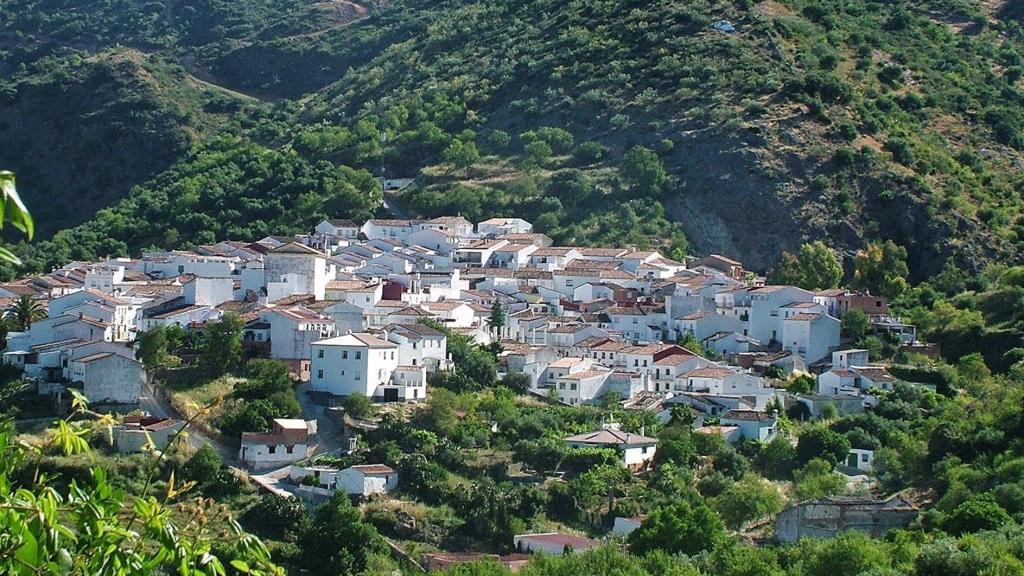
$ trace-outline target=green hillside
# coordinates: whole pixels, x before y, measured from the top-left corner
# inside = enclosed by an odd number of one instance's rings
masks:
[[[457,212],[472,218],[513,213],[532,219],[559,243],[626,242],[694,252],[722,251],[764,270],[805,241],[822,238],[849,255],[870,239],[891,239],[907,247],[915,277],[937,274],[950,256],[969,269],[992,259],[1017,259],[1021,253],[1024,126],[1021,85],[1024,36],[1016,2],[949,0],[809,2],[800,0],[655,2],[592,0],[309,2],[39,2],[0,1],[0,13],[11,17],[0,29],[4,65],[29,69],[22,83],[109,46],[122,45],[165,63],[169,89],[160,96],[143,92],[134,103],[162,110],[173,126],[150,122],[128,125],[129,135],[149,142],[154,131],[168,142],[206,142],[221,129],[302,163],[378,171],[382,156],[389,175],[417,177],[417,186],[396,201],[408,211],[425,215]],[[159,159],[134,172],[106,153],[90,164],[97,179],[86,186],[110,205],[163,169],[172,170],[141,188],[161,188],[170,174],[193,171],[196,151],[160,143]],[[154,241],[154,235],[121,234],[94,221],[69,235],[136,250]],[[325,204],[299,209],[290,194],[269,190],[260,208],[315,218],[333,212]],[[263,102],[227,109],[201,103],[211,83]],[[147,217],[154,228],[176,226],[138,210],[138,191],[114,209],[130,222]],[[90,115],[73,105],[56,107],[55,117],[104,140],[103,131],[76,120]],[[52,194],[75,177],[47,172],[43,194]],[[49,231],[78,222],[37,211]],[[80,26],[58,6],[89,14],[95,26]],[[73,258],[97,251],[99,246],[74,242],[68,248]],[[233,229],[262,229],[245,221],[241,210]],[[18,176],[31,200],[34,177]],[[169,246],[182,241],[171,234],[154,243]],[[173,128],[183,126],[195,137],[183,139]],[[715,29],[721,19],[735,27],[732,32]],[[198,214],[221,218],[198,204]]]

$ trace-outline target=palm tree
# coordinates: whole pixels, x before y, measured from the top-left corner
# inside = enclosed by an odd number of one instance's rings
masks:
[[[29,329],[33,322],[47,317],[47,310],[45,305],[40,301],[27,294],[21,294],[18,299],[7,308],[5,314],[12,322],[12,328],[22,331]]]
[[[17,330],[11,317],[7,316],[5,311],[4,315],[0,315],[0,350],[5,350],[7,347],[7,337],[9,333]]]

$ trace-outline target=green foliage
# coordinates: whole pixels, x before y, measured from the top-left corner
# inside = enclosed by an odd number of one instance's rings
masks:
[[[491,331],[499,333],[506,323],[506,316],[501,303],[500,299],[496,298],[491,308],[490,314],[488,318],[488,326]]]
[[[796,450],[797,459],[800,465],[805,465],[813,459],[821,459],[832,465],[845,461],[847,455],[850,449],[849,441],[841,434],[829,428],[820,425],[810,427],[802,431],[799,437]]]
[[[813,376],[806,374],[800,374],[798,375],[794,375],[786,385],[786,390],[793,394],[806,394],[813,393],[817,387],[817,381]]]
[[[843,275],[842,267],[834,251],[821,241],[802,244],[798,257],[784,251],[781,261],[773,271],[771,280],[772,284],[793,285],[808,290],[818,290],[838,287]]]
[[[845,312],[842,318],[841,331],[844,336],[856,342],[860,341],[864,338],[869,335],[871,328],[870,318],[867,313],[856,307]]]
[[[854,287],[868,290],[872,293],[890,298],[899,297],[907,288],[906,278],[909,271],[906,263],[907,253],[906,249],[889,240],[882,243],[872,243],[864,250],[857,254],[853,282]]]
[[[384,541],[372,526],[362,521],[360,510],[352,505],[347,494],[341,492],[316,508],[311,521],[305,525],[297,540],[301,550],[300,557],[302,565],[315,574],[353,574],[360,573],[366,568],[371,555],[383,553],[387,550]]]
[[[790,478],[796,465],[796,450],[787,439],[777,434],[774,439],[761,448],[755,460],[755,464],[767,478],[775,480],[784,480]]]
[[[8,319],[11,323],[12,328],[21,331],[28,330],[35,321],[46,318],[48,314],[46,306],[43,302],[28,294],[22,294],[12,303],[7,308],[4,312],[4,318]]]
[[[150,372],[165,366],[167,363],[169,355],[166,330],[164,326],[158,325],[138,334],[136,339],[137,345],[136,356]]]
[[[246,511],[242,518],[245,523],[254,527],[258,534],[266,538],[282,540],[302,529],[304,522],[308,521],[309,515],[306,507],[299,499],[279,496],[275,494],[264,494],[253,506]]]
[[[355,393],[345,398],[343,404],[346,414],[356,419],[367,419],[373,416],[375,412],[372,399],[360,393]]]
[[[227,312],[219,320],[208,322],[205,327],[201,347],[203,365],[213,374],[219,376],[234,370],[242,363],[242,330],[243,322],[237,314]]]
[[[588,141],[580,144],[575,152],[574,156],[576,163],[585,166],[594,164],[604,159],[607,153],[607,148],[599,142],[592,141]]]
[[[34,233],[34,222],[31,215],[21,200],[17,192],[15,175],[11,172],[0,170],[0,228],[3,228],[4,224],[9,223],[24,233],[30,241]],[[6,248],[0,245],[0,260],[13,264],[19,264],[20,260]]]
[[[713,500],[713,506],[725,523],[727,527],[733,530],[739,530],[747,523],[773,515],[782,509],[782,497],[775,485],[749,474],[741,480],[732,484]]]
[[[493,386],[496,380],[496,367],[494,355],[488,350],[473,343],[471,338],[454,332],[436,322],[425,323],[445,333],[447,340],[447,350],[451,357],[454,364],[454,369],[437,374],[430,384],[458,392],[470,390],[479,390]]]
[[[44,449],[59,446],[66,456],[91,454],[89,446],[82,438],[91,431],[85,423],[60,420],[46,447],[28,447],[23,443],[15,443],[9,423],[4,422],[0,436],[0,573],[13,574],[69,573],[118,576],[174,573],[188,575],[226,574],[228,564],[252,574],[283,574],[271,563],[267,548],[228,518],[224,529],[213,523],[220,511],[200,501],[193,504],[179,500],[190,488],[190,484],[177,484],[171,474],[159,499],[151,484],[163,456],[153,460],[148,466],[147,481],[140,491],[131,494],[112,482],[111,474],[101,466],[92,467],[85,481],[42,475],[39,467]],[[79,397],[75,399],[75,418],[88,411]],[[173,511],[180,512],[185,521],[180,523]]]
[[[944,530],[954,535],[959,535],[967,533],[996,529],[1012,521],[1009,515],[990,495],[978,495],[962,503],[951,513],[943,519],[941,525]]]
[[[635,196],[658,196],[669,178],[657,154],[646,148],[638,146],[631,149],[624,155],[620,169],[621,178]]]
[[[631,533],[628,539],[630,551],[639,554],[659,550],[672,554],[681,553],[691,555],[715,548],[725,536],[723,523],[696,493],[691,493],[672,505],[654,510],[641,525],[640,527]]]
[[[457,170],[466,170],[473,167],[480,159],[480,155],[475,143],[471,141],[465,142],[458,139],[453,139],[451,143],[442,155],[442,160]]]
[[[833,471],[833,464],[826,460],[818,458],[813,458],[802,467],[794,472],[795,495],[800,499],[805,500],[819,498],[825,496],[832,496],[841,494],[845,491],[846,483],[844,478]]]
[[[44,270],[72,259],[94,260],[106,255],[127,254],[152,245],[171,247],[188,246],[228,238],[260,238],[267,235],[303,232],[326,216],[361,218],[369,217],[381,200],[380,185],[369,172],[304,160],[295,152],[270,149],[251,142],[225,136],[193,151],[188,158],[142,187],[133,190],[130,196],[83,225],[62,231],[49,240],[17,248],[28,270]]]
[[[245,367],[246,381],[236,385],[233,393],[234,397],[242,399],[258,399],[272,396],[276,394],[290,392],[293,386],[293,382],[288,366],[279,360],[263,359],[253,359],[248,361]]]

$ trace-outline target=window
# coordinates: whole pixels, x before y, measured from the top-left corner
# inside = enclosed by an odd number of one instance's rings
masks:
[[[321,348],[322,349],[318,349],[318,358],[324,358],[324,350]]]
[[[361,351],[356,351],[355,354],[355,358],[356,360],[360,360],[361,358]]]
[[[577,385],[576,383],[572,383],[570,386],[570,389],[573,390],[577,390]]]
[[[274,445],[268,445],[268,453],[271,454],[275,454],[276,452],[276,446]]]
[[[294,446],[288,445],[290,446],[286,446],[286,453],[289,454],[293,454],[294,448]]]
[[[390,357],[391,360],[394,360],[395,358],[395,353],[396,352],[392,351]]]
[[[354,380],[356,381],[360,381],[361,379],[361,372],[357,371],[355,373]]]
[[[647,454],[648,452],[648,448],[649,447],[646,446],[642,447],[642,452],[643,454]]]
[[[317,378],[319,379],[323,379],[323,371],[322,369],[317,371]]]
[[[342,351],[342,359],[348,359],[348,352],[349,351],[346,350]]]
[[[415,366],[417,365],[417,361],[416,359],[412,359],[412,365]]]

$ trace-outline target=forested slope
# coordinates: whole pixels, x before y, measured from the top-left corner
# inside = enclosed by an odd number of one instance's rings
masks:
[[[822,238],[849,255],[870,239],[891,239],[908,248],[914,277],[936,274],[949,257],[971,269],[991,259],[1017,259],[1021,251],[1022,130],[1021,81],[1024,48],[1020,9],[1013,2],[952,0],[810,2],[802,0],[655,2],[520,0],[500,3],[466,0],[369,2],[157,1],[140,4],[102,0],[1,0],[0,65],[16,73],[5,85],[42,85],[37,101],[57,98],[65,82],[48,86],[39,78],[78,61],[127,50],[167,69],[162,79],[177,89],[133,91],[129,102],[160,113],[144,122],[127,123],[124,135],[87,123],[89,98],[51,107],[54,122],[74,123],[83,141],[106,140],[92,159],[86,151],[74,165],[93,174],[81,188],[110,205],[160,170],[190,171],[188,146],[205,145],[221,130],[310,164],[324,163],[379,172],[382,161],[390,175],[417,177],[417,187],[397,200],[411,212],[428,215],[457,211],[471,218],[513,213],[532,219],[560,243],[617,242],[664,246],[670,252],[727,252],[763,271],[806,240]],[[67,189],[76,172],[36,171],[20,178],[29,199]],[[138,250],[141,236],[120,236],[95,222],[74,233]],[[139,169],[128,170],[112,149],[137,149],[137,141],[160,143]],[[23,150],[34,149],[35,132],[6,119],[4,139],[25,138]],[[63,228],[77,221],[41,211],[44,230]],[[78,257],[96,251],[96,246],[74,243],[59,250]],[[141,217],[130,199],[118,209],[128,220]],[[267,205],[281,216],[296,206],[278,205],[268,190]],[[323,204],[304,211],[311,219],[332,213]],[[9,114],[31,118],[36,112],[13,108]]]

